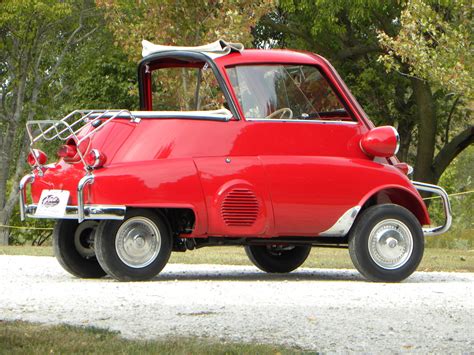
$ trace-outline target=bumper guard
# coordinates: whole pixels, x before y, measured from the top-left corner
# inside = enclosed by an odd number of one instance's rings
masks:
[[[423,232],[425,236],[436,236],[444,233],[450,229],[452,222],[452,216],[451,207],[448,195],[444,189],[436,185],[413,181],[413,185],[415,186],[417,190],[422,191],[433,193],[441,197],[445,216],[444,223],[442,226],[431,227],[423,228]]]

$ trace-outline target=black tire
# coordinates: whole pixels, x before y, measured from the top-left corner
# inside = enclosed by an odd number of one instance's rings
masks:
[[[97,228],[96,237],[96,247],[97,259],[107,274],[119,281],[141,281],[148,280],[156,276],[168,262],[172,248],[172,238],[168,226],[159,215],[149,210],[143,209],[130,210],[123,221],[102,221]]]
[[[250,245],[244,247],[247,255],[254,265],[258,267],[261,270],[270,273],[287,273],[296,269],[302,265],[307,258],[311,250],[311,246],[293,246],[289,247]]]
[[[379,282],[399,282],[410,276],[417,268],[423,256],[424,248],[424,237],[420,223],[414,215],[407,209],[398,205],[390,204],[374,205],[363,211],[357,219],[349,235],[349,252],[353,263],[357,270],[369,280]]]
[[[101,278],[107,274],[100,265],[95,255],[94,248],[94,240],[95,228],[98,222],[90,221],[86,221],[80,224],[73,220],[59,220],[56,224],[53,231],[53,246],[55,257],[63,268],[72,275],[82,278]]]

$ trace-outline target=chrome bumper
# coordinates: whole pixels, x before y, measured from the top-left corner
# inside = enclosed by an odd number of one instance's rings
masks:
[[[102,220],[102,219],[113,220],[120,220],[124,219],[126,211],[126,206],[98,205],[87,205],[82,207],[84,208],[80,213],[78,206],[67,206],[64,216],[60,219],[76,219],[80,222],[85,219]],[[57,216],[53,216],[41,215],[39,216],[35,215],[36,210],[37,206],[35,203],[30,205],[25,205],[25,216],[31,218],[52,218],[57,219]],[[79,219],[80,215],[82,215],[82,220]]]
[[[91,219],[98,220],[105,219],[120,220],[124,219],[127,207],[119,205],[85,205],[83,192],[85,185],[94,183],[94,178],[92,174],[85,176],[78,182],[77,193],[78,206],[67,206],[64,215],[59,219],[77,219],[79,223],[86,219]],[[58,216],[51,216],[43,215],[39,216],[35,214],[38,205],[33,204],[27,205],[26,188],[28,184],[34,182],[35,178],[35,174],[28,174],[21,179],[19,186],[20,214],[21,220],[24,221],[26,217],[35,218],[51,218],[58,219]]]
[[[441,197],[445,216],[444,224],[441,226],[423,228],[423,232],[425,236],[434,236],[442,234],[449,230],[451,226],[452,222],[452,216],[451,207],[448,195],[444,189],[436,185],[413,181],[413,185],[420,191],[430,192],[435,194]]]

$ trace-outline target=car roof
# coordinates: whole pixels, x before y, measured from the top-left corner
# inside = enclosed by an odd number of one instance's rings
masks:
[[[323,57],[309,52],[280,49],[246,49],[240,52],[233,52],[227,55],[215,59],[216,64],[220,66],[230,66],[242,64],[257,63],[283,63],[316,64],[323,65],[328,62]]]

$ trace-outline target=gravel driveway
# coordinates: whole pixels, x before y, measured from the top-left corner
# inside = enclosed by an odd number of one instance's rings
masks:
[[[119,331],[124,337],[146,339],[171,335],[209,337],[219,340],[243,341],[282,344],[327,352],[395,352],[406,351],[429,352],[474,352],[474,273],[417,273],[401,284],[368,283],[353,270],[302,269],[287,275],[270,275],[260,272],[254,267],[234,266],[170,264],[154,282],[120,283],[110,279],[84,280],[75,278],[64,272],[53,257],[0,256],[0,320],[21,320],[53,324],[89,325]]]

